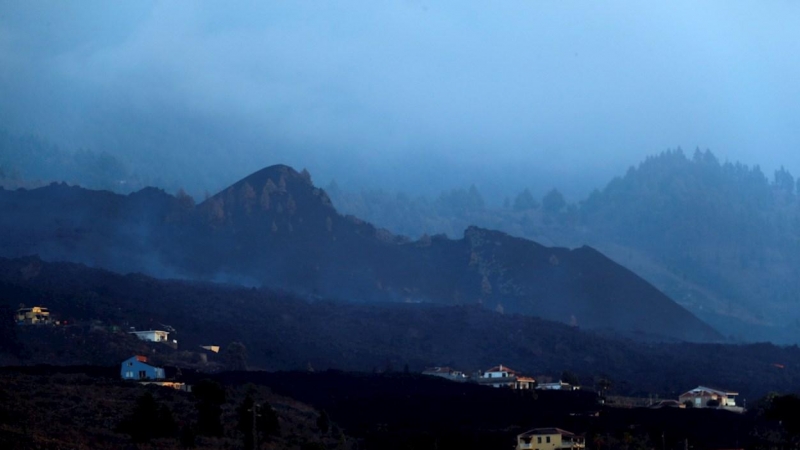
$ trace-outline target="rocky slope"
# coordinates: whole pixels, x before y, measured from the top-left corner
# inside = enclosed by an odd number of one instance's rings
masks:
[[[575,249],[551,248],[501,233],[474,227],[468,228],[460,240],[437,236],[412,242],[352,217],[337,214],[324,191],[314,186],[309,175],[280,165],[258,171],[198,205],[185,195],[172,196],[151,187],[126,196],[56,184],[35,190],[0,191],[0,246],[3,256],[17,257],[36,253],[46,260],[76,261],[124,272],[138,271],[153,275],[271,286],[304,294],[360,302],[420,302],[450,305],[480,304],[497,311],[538,316],[590,329],[604,329],[661,339],[712,341],[721,339],[717,332],[630,271],[588,247]]]

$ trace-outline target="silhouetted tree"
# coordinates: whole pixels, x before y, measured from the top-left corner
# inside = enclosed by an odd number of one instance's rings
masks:
[[[254,449],[257,444],[256,440],[260,441],[276,435],[280,432],[280,424],[276,413],[268,402],[256,403],[251,393],[248,393],[246,397],[237,409],[237,429],[241,432],[244,448],[248,450]]]
[[[260,199],[260,205],[262,210],[267,211],[270,209],[270,192],[268,188],[268,183],[263,187]]]
[[[564,370],[561,375],[561,381],[562,381],[573,386],[581,386],[580,380],[577,375],[573,372],[568,370]]]
[[[297,207],[296,203],[294,199],[290,194],[287,200],[286,204],[286,208],[287,212],[291,215],[296,213]]]
[[[795,182],[794,178],[789,171],[787,171],[782,165],[779,170],[775,171],[774,177],[774,181],[773,185],[777,188],[787,193],[794,193]]]
[[[248,215],[252,213],[253,207],[255,204],[256,198],[256,194],[253,188],[249,183],[245,182],[242,186],[240,192],[240,201]]]
[[[208,214],[208,218],[209,222],[215,225],[219,225],[224,221],[226,216],[225,212],[224,203],[223,199],[219,198],[213,198],[209,201]]]
[[[240,342],[231,342],[225,349],[223,355],[223,359],[227,368],[230,370],[247,370],[247,351],[245,346]]]
[[[558,213],[566,206],[566,202],[562,194],[558,190],[554,188],[545,195],[542,200],[542,205],[544,210],[549,213]]]
[[[521,192],[517,195],[514,201],[513,208],[516,211],[521,211],[533,209],[536,209],[540,206],[529,190],[526,188]]]
[[[483,210],[485,206],[483,198],[477,189],[475,185],[471,185],[468,190],[461,189],[457,189],[441,194],[437,200],[438,206],[444,210],[454,214],[461,214]]]
[[[195,203],[194,198],[187,194],[184,189],[180,188],[176,194],[176,198],[181,209],[186,210],[191,210],[195,207]]]

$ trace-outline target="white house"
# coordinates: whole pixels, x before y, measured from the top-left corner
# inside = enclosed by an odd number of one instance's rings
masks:
[[[679,401],[684,404],[688,403],[697,408],[706,408],[710,407],[715,408],[725,409],[737,412],[743,412],[743,408],[736,405],[735,397],[739,393],[730,391],[717,389],[704,386],[699,386],[684,393],[679,396]]]
[[[503,387],[509,387],[513,389],[533,389],[535,382],[533,378],[521,376],[518,372],[503,365],[499,365],[491,368],[485,371],[478,380],[479,384],[489,385],[496,388]]]
[[[499,378],[505,378],[517,376],[517,372],[501,364],[501,365],[493,367],[487,370],[483,373],[482,378],[492,378],[490,379]]]
[[[136,335],[139,339],[147,341],[155,342],[170,343],[169,336],[169,332],[160,330],[148,330],[146,331],[131,331],[128,333]],[[175,340],[174,343],[178,343]]]

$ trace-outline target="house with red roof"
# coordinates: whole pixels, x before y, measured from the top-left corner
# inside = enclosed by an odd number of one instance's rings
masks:
[[[496,388],[503,387],[509,387],[513,389],[534,389],[535,385],[535,381],[533,378],[524,376],[518,372],[502,364],[491,368],[482,373],[481,377],[478,379],[478,383],[491,386]]]
[[[136,355],[122,362],[120,373],[122,379],[127,380],[156,380],[165,378],[165,373],[163,368],[153,366],[149,364],[146,356]]]

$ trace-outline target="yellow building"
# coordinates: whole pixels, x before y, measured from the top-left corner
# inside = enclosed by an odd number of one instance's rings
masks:
[[[556,428],[535,428],[517,436],[517,443],[516,450],[542,450],[565,449],[585,449],[585,441],[583,437],[562,429]]]
[[[47,324],[51,324],[52,320],[48,309],[44,307],[35,306],[28,308],[21,308],[17,310],[16,318],[16,322],[21,325]]]

